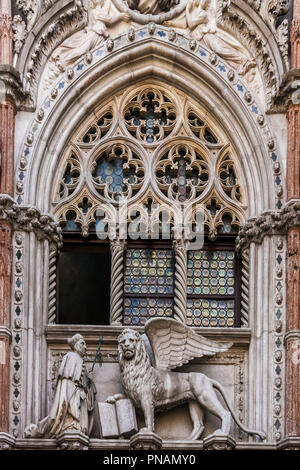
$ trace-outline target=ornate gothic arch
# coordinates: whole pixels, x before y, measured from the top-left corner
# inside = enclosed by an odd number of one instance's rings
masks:
[[[16,198],[19,205],[31,204],[37,206],[41,211],[54,213],[56,207],[52,207],[53,183],[59,171],[62,157],[66,151],[72,137],[79,128],[85,131],[79,134],[87,148],[90,144],[89,139],[94,133],[89,131],[98,115],[97,110],[112,102],[114,97],[129,87],[138,87],[150,82],[157,86],[173,88],[188,96],[192,103],[198,103],[205,112],[204,116],[222,130],[220,136],[231,144],[239,177],[244,188],[248,207],[245,217],[255,217],[264,211],[278,207],[282,204],[283,196],[281,181],[281,157],[276,150],[276,140],[270,129],[267,117],[261,112],[255,99],[241,78],[226,64],[205,48],[194,44],[181,37],[177,44],[168,38],[168,29],[161,27],[152,32],[146,27],[139,30],[134,41],[125,35],[109,46],[110,50],[104,45],[85,58],[81,58],[64,76],[60,77],[48,96],[38,109],[28,131],[16,168]],[[273,369],[272,345],[266,346],[264,333],[274,326],[274,309],[283,304],[283,297],[278,296],[271,268],[284,256],[283,242],[266,238],[261,246],[250,246],[250,252],[243,253],[243,266],[246,281],[242,287],[242,316],[244,325],[249,321],[254,337],[249,354],[249,376],[254,378],[249,387],[249,422],[255,427],[265,428],[271,438],[275,440],[272,417],[268,425],[259,422],[257,416],[265,416],[265,405],[271,413],[273,397],[278,389],[278,380],[267,398],[264,391],[271,380],[262,373],[266,370],[273,371],[272,379],[277,378]],[[35,372],[38,377],[46,363],[46,341],[43,327],[55,319],[55,252],[47,241],[40,242],[27,235],[19,240],[16,233],[15,256],[24,255],[24,289],[28,289],[28,295],[23,302],[21,289],[17,290],[14,308],[24,309],[24,348],[32,358],[35,350],[43,350],[43,357]],[[42,399],[32,387],[32,379],[29,365],[24,373],[22,393],[26,402],[35,398],[37,405],[30,417],[31,410],[22,411],[20,428],[29,422],[36,421],[45,405],[45,390]],[[179,244],[175,247],[177,264],[176,295],[177,301],[175,307],[177,318],[182,319],[182,313],[185,307],[183,281],[185,266],[185,247]],[[114,262],[114,281],[112,288],[117,300],[110,317],[119,322],[122,300],[116,293],[121,290],[118,283],[122,276],[120,258],[123,248],[119,243],[111,246]],[[35,338],[31,336],[33,326],[43,333]],[[34,307],[39,300],[42,312],[36,312]],[[182,135],[187,140],[191,138],[185,128]],[[268,254],[269,264],[265,263],[264,252]],[[96,129],[96,136],[102,130]]]
[[[184,46],[187,52],[183,53],[170,42],[165,41],[163,50],[156,37],[151,36],[135,44],[129,42],[126,48],[116,43],[114,53],[107,53],[104,46],[95,52],[91,61],[87,62],[80,60],[67,80],[64,78],[59,80],[36,114],[36,118],[30,127],[17,168],[18,181],[16,191],[19,201],[39,205],[46,211],[50,211],[51,196],[48,181],[55,176],[59,157],[80,122],[84,122],[90,110],[109,100],[118,90],[141,83],[145,83],[154,77],[158,83],[167,83],[186,93],[192,101],[200,102],[208,116],[212,115],[232,145],[236,155],[243,184],[248,195],[248,216],[254,216],[264,210],[277,207],[282,197],[282,187],[277,181],[281,171],[278,152],[275,153],[276,143],[267,124],[267,118],[259,112],[258,106],[240,78],[236,77],[231,69],[220,62],[211,64],[210,59],[211,54],[202,47],[196,54],[190,53],[188,41]],[[38,194],[38,188],[46,188],[46,193]]]

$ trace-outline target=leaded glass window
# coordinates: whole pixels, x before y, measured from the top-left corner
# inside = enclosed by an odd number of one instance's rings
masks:
[[[238,316],[239,306],[239,262],[233,248],[220,245],[214,247],[212,243],[209,249],[206,245],[203,250],[189,250],[187,264],[187,293],[188,297],[187,306],[187,325],[206,327],[230,327],[239,326]]]
[[[239,162],[238,151],[228,139],[228,135],[209,111],[193,98],[165,83],[150,82],[134,85],[101,103],[75,132],[60,160],[57,179],[52,195],[54,214],[63,229],[64,237],[81,237],[88,245],[93,238],[108,242],[111,249],[111,286],[114,292],[110,305],[110,319],[113,324],[142,325],[151,317],[173,316],[193,326],[220,327],[238,326],[239,302],[239,263],[234,254],[234,238],[245,219],[247,200],[242,178],[242,167]],[[175,264],[171,238],[186,241],[189,226],[196,233],[203,226],[207,243],[201,251],[188,251],[186,260],[184,248],[180,251],[175,242]]]
[[[174,259],[172,250],[164,248],[139,248],[128,248],[125,253],[124,270],[124,324],[144,325],[147,320],[155,316],[162,317],[170,317],[173,315],[174,275]]]

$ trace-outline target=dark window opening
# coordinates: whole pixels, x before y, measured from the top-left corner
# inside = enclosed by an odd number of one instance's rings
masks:
[[[109,324],[110,308],[110,282],[111,260],[110,248],[108,243],[94,242],[91,240],[84,242],[75,239],[66,241],[58,258],[57,270],[58,290],[58,323],[63,324],[77,324],[104,325]]]

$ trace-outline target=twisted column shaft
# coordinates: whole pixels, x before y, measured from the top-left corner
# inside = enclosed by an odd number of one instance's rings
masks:
[[[182,240],[174,240],[175,262],[175,277],[174,300],[174,318],[179,321],[185,324],[186,323],[187,303],[187,259],[186,242]]]
[[[110,324],[122,324],[123,310],[123,288],[124,280],[123,282],[124,260],[124,251],[126,246],[126,242],[122,240],[117,239],[112,241],[110,245],[111,249],[111,278],[110,301]]]

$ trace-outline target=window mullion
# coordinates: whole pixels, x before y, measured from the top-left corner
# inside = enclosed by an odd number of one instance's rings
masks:
[[[126,246],[126,240],[115,239],[110,242],[111,254],[111,278],[110,301],[110,324],[122,324],[123,312],[123,295],[124,273],[124,253]]]

